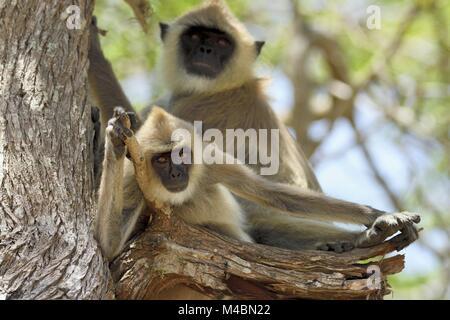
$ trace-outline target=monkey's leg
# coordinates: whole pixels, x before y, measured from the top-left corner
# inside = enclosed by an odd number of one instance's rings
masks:
[[[89,61],[88,77],[90,93],[96,104],[100,108],[101,114],[101,121],[104,127],[113,116],[114,110],[115,107],[120,106],[127,112],[134,112],[134,110],[122,89],[115,75],[111,65],[104,55],[102,51],[99,39],[99,30],[97,26],[95,17],[94,16],[90,28],[90,39],[88,55]]]
[[[261,208],[257,206],[246,206],[245,210],[248,214],[249,228],[249,232],[253,239],[258,243],[294,250],[316,249],[327,251],[342,252],[351,250],[354,246],[355,241],[360,233],[360,231],[345,229],[330,223],[314,220],[277,214],[273,212],[261,214]]]
[[[124,109],[116,109],[114,118],[110,120],[106,129],[105,146],[105,152],[103,164],[103,170],[100,184],[96,228],[96,235],[102,249],[106,257],[111,260],[119,253],[132,231],[138,217],[143,207],[138,205],[136,209],[127,210],[123,211],[123,190],[124,186],[123,177],[123,172],[126,150],[124,142],[125,134],[129,134],[129,123],[124,123],[127,118]]]
[[[228,236],[234,239],[236,239],[245,242],[254,242],[250,236],[243,230],[241,226],[230,224],[209,224],[205,226],[209,229]]]

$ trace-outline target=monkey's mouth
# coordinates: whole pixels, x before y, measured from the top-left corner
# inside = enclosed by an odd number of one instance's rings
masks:
[[[215,67],[214,69],[213,66],[207,63],[198,61],[199,62],[193,62],[193,65],[199,67],[209,69],[213,71],[215,71]]]
[[[187,184],[178,184],[176,185],[169,185],[165,186],[168,191],[174,193],[182,192],[183,191],[187,188]]]
[[[191,66],[188,71],[191,73],[202,76],[211,77],[215,77],[219,73],[217,69],[215,66],[209,63],[201,61],[195,61],[191,63]]]

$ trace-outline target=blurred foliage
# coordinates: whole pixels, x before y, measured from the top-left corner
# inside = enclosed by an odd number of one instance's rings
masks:
[[[430,272],[411,275],[403,273],[390,279],[395,292],[393,298],[449,298],[450,252],[450,202],[448,196],[450,186],[450,1],[428,0],[409,1],[405,0],[298,0],[302,23],[310,28],[335,40],[346,64],[350,85],[355,89],[369,77],[368,85],[358,93],[358,97],[364,97],[377,113],[385,139],[394,141],[398,149],[406,157],[405,165],[410,171],[409,189],[394,192],[402,207],[425,213],[423,225],[426,229],[420,246],[439,261],[439,266]],[[169,22],[202,1],[198,0],[150,0],[153,10],[150,33],[144,34],[130,9],[123,0],[97,0],[95,12],[99,20],[99,26],[109,31],[102,41],[104,50],[121,80],[130,78],[137,74],[153,74],[156,69],[160,46],[158,22],[162,21]],[[298,30],[294,28],[294,15],[290,0],[277,1],[265,0],[257,1],[229,0],[229,5],[257,37],[268,40],[258,64],[280,71],[293,68],[289,57],[298,45],[293,40]],[[305,71],[314,86],[313,96],[325,89],[334,80],[324,57],[317,48],[312,48]],[[377,5],[381,8],[382,28],[370,31],[366,26],[369,5]],[[407,28],[402,29],[403,18],[413,9]],[[155,85],[152,92],[154,97],[160,95],[160,89]],[[437,244],[434,235],[436,230],[442,236]],[[363,112],[364,108],[356,107],[352,115]],[[397,47],[390,58],[387,54],[391,47]],[[368,132],[367,128],[357,128],[363,135]],[[317,142],[319,152],[324,138]],[[302,46],[309,41],[302,35]],[[313,120],[306,125],[314,125]]]
[[[106,54],[113,65],[118,77],[122,79],[143,70],[151,71],[155,67],[160,46],[158,22],[169,22],[194,6],[200,4],[201,0],[166,1],[168,0],[161,1],[155,0],[149,1],[153,9],[153,13],[150,19],[151,27],[148,36],[143,32],[130,7],[122,0],[97,0],[94,13],[99,19],[99,26],[109,31],[106,37],[102,37],[102,45]],[[245,8],[245,1],[235,1],[229,3],[231,8],[236,12],[242,12]]]

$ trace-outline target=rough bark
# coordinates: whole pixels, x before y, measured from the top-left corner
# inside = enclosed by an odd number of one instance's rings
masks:
[[[395,239],[367,250],[356,249],[349,253],[339,254],[316,251],[293,251],[254,244],[244,244],[197,227],[190,226],[175,217],[157,213],[151,225],[112,265],[113,276],[116,282],[116,296],[122,299],[151,299],[163,290],[179,284],[183,284],[213,297],[226,295],[238,299],[379,299],[391,292],[385,276],[400,272],[404,266],[404,256],[400,255],[369,262],[362,262],[361,260],[384,255],[395,250]],[[379,274],[372,274],[374,267],[379,267]]]
[[[362,260],[383,256],[395,250],[398,237],[380,245],[363,250],[359,249],[343,254],[339,254],[316,251],[293,251],[254,244],[245,244],[184,223],[171,214],[169,209],[154,201],[149,185],[146,162],[135,136],[127,137],[126,143],[135,167],[137,181],[148,203],[155,211],[151,224],[144,234],[130,244],[130,247],[112,264],[113,274],[116,281],[116,293],[119,298],[128,299],[151,299],[163,290],[179,284],[183,284],[213,297],[224,295],[242,299],[290,299],[294,298],[313,299],[378,299],[390,292],[385,276],[402,271],[404,264],[403,255],[363,262]],[[371,274],[375,269],[377,274]]]
[[[87,101],[87,58],[88,28],[72,29],[67,27],[64,13],[69,6],[75,5],[80,8],[81,22],[90,21],[94,1],[84,0],[31,1],[12,0],[0,2],[0,298],[19,299],[93,299],[109,296],[109,270],[92,235],[91,226],[95,212],[95,197],[94,193],[91,109]]]

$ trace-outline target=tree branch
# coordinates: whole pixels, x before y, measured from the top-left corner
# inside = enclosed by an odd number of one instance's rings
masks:
[[[147,22],[149,18],[152,14],[153,12],[150,3],[146,0],[125,0],[125,1],[132,9],[134,13],[136,18],[141,26],[144,32],[147,33],[148,31],[148,22]]]

